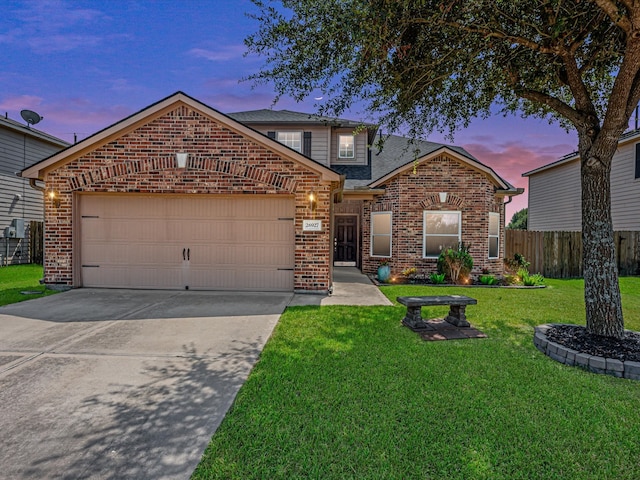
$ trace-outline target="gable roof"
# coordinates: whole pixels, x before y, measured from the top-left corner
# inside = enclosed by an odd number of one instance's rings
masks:
[[[243,123],[252,124],[284,124],[319,125],[340,128],[349,128],[356,129],[360,127],[365,127],[368,131],[369,142],[372,142],[378,129],[377,125],[369,123],[334,117],[330,117],[300,112],[284,110],[260,109],[256,110],[228,113],[227,115],[234,119]]]
[[[421,163],[446,153],[473,168],[486,174],[499,189],[517,194],[519,190],[501,177],[491,168],[483,164],[462,147],[448,145],[421,140],[415,140],[394,135],[390,135],[384,139],[382,150],[376,153],[374,146],[371,155],[372,180],[345,180],[345,188],[367,187],[376,188],[391,178],[413,167],[415,161]]]
[[[71,144],[54,136],[21,123],[7,117],[0,117],[0,127],[17,132],[17,133],[24,134],[38,140],[58,146],[62,147],[66,147]]]
[[[522,174],[523,177],[527,177],[559,166],[579,160],[579,152],[575,151],[568,154],[550,163],[529,171]],[[623,134],[618,141],[618,146],[640,140],[640,130],[633,130]]]
[[[74,160],[100,147],[173,110],[179,106],[186,106],[239,134],[252,140],[270,150],[276,152],[286,158],[301,164],[320,174],[323,180],[334,181],[342,181],[341,175],[327,167],[293,150],[253,129],[189,96],[179,91],[151,105],[65,149],[23,170],[20,174],[26,178],[42,179],[46,173]]]

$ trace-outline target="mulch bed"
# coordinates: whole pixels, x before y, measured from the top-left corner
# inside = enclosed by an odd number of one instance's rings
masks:
[[[552,327],[545,333],[549,340],[582,353],[608,358],[616,359],[622,361],[633,361],[640,362],[640,333],[636,332],[626,331],[623,339],[619,340],[587,333],[585,326],[573,325],[557,325]]]
[[[420,335],[425,341],[435,341],[465,339],[476,338],[487,338],[486,334],[472,327],[458,327],[440,319],[432,319],[426,321],[426,327],[417,329],[411,329]]]

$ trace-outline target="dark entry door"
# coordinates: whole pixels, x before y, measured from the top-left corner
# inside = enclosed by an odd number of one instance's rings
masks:
[[[335,245],[335,253],[334,262],[351,262],[355,263],[357,260],[357,216],[335,216],[335,237],[334,241]]]

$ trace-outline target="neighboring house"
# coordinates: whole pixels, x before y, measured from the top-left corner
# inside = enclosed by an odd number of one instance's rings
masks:
[[[580,161],[578,153],[574,152],[554,162],[522,174],[529,179],[528,200],[528,231],[581,231],[582,225],[581,198],[581,180]],[[625,134],[620,138],[617,151],[613,157],[611,169],[611,205],[614,231],[640,231],[640,130],[635,130]]]
[[[413,265],[424,271],[434,271],[439,248],[462,241],[470,244],[476,265],[474,274],[486,269],[501,274],[504,231],[504,197],[521,193],[462,149],[422,141],[413,146],[400,137],[388,137],[382,152],[373,146],[377,129],[374,125],[292,112],[264,110],[225,115],[179,92],[22,171],[24,177],[43,180],[50,195],[45,203],[45,282],[50,285],[74,286],[325,292],[330,289],[333,265],[356,264],[371,274],[381,259],[389,260],[395,271]]]
[[[0,117],[0,265],[30,263],[36,259],[30,258],[31,233],[29,228],[31,221],[43,222],[43,192],[31,188],[28,179],[19,178],[17,174],[25,168],[68,146],[64,141],[6,117]]]
[[[333,206],[334,265],[357,265],[366,273],[374,273],[381,261],[388,261],[394,274],[415,266],[423,275],[436,271],[437,257],[442,249],[462,242],[469,246],[475,263],[474,275],[486,270],[499,275],[503,270],[504,230],[504,198],[522,193],[461,148],[423,141],[414,141],[398,136],[377,136],[378,128],[374,125],[289,111],[257,110],[228,114],[234,118],[336,170],[346,176],[341,202]]]

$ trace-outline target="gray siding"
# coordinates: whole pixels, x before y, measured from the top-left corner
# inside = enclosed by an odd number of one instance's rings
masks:
[[[329,148],[328,144],[330,132],[330,128],[325,126],[303,125],[261,124],[253,125],[249,122],[246,122],[248,126],[266,135],[270,131],[291,131],[312,132],[311,143],[311,158],[316,161],[324,165],[328,166],[328,152]]]
[[[67,144],[61,140],[55,139],[41,132],[33,131],[10,119],[0,119],[0,263],[6,264],[29,263],[30,238],[28,231],[25,239],[4,239],[4,230],[11,225],[13,219],[23,218],[28,228],[30,221],[43,221],[43,193],[30,187],[29,180],[19,177],[15,174],[63,149]]]
[[[619,231],[640,231],[640,179],[635,179],[635,146],[637,142],[631,142],[620,147],[614,158],[612,165],[611,179],[612,189],[612,211],[614,230]]]
[[[0,190],[0,229],[4,230],[4,226],[8,226],[13,218],[24,218],[28,220],[43,221],[43,193],[31,188],[27,180],[16,177],[0,174],[0,184],[2,187]]]
[[[534,231],[581,231],[581,201],[580,162],[576,160],[529,175],[529,194],[528,229]],[[613,159],[611,175],[612,209],[613,225],[614,231],[640,231],[640,179],[635,179],[635,142],[630,142],[620,146]]]
[[[13,176],[16,173],[33,164],[40,161],[61,150],[62,147],[45,142],[12,130],[0,128],[0,173]]]
[[[534,231],[581,231],[581,200],[580,169],[579,162],[575,161],[529,176],[528,221],[528,229]]]
[[[366,165],[367,163],[368,146],[367,135],[367,130],[362,131],[356,135],[354,144],[355,150],[355,158],[351,159],[342,159],[338,158],[338,153],[339,143],[338,139],[339,135],[353,134],[353,129],[342,129],[333,129],[331,137],[331,142],[330,157],[331,165],[335,164],[342,165]]]

